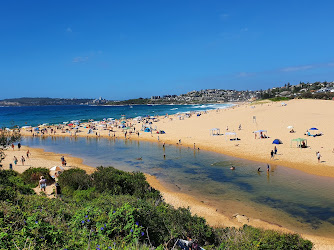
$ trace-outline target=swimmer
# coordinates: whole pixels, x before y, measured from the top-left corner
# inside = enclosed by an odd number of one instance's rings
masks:
[[[229,169],[234,170],[235,170],[235,167],[233,166]]]
[[[140,158],[136,158],[136,160],[142,160],[142,157],[138,157]]]
[[[271,165],[267,164],[267,172],[271,171],[270,170],[270,166]]]
[[[260,168],[261,170],[260,166],[257,170],[259,172],[261,172]]]

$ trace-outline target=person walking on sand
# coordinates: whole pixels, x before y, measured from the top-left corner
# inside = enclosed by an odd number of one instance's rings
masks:
[[[271,165],[267,164],[267,172],[271,171],[270,170],[270,166]]]
[[[316,154],[318,161],[319,164],[321,162],[320,158],[321,160],[321,155],[319,151],[316,153]]]
[[[46,189],[46,180],[43,175],[42,177],[41,175],[39,183],[41,191],[44,191],[45,193]]]
[[[24,166],[25,159],[23,155],[21,158],[22,165]]]
[[[14,156],[13,159],[15,166],[17,165],[18,161],[19,160],[15,157],[17,156]]]
[[[29,149],[26,154],[27,158],[29,158],[30,153]]]
[[[277,147],[275,145],[274,149],[274,153],[276,156],[277,152]]]
[[[20,152],[21,145],[22,144],[18,143],[18,148]]]
[[[56,182],[55,187],[55,192],[56,198],[62,199],[61,198],[61,188],[58,182]]]
[[[271,159],[274,159],[274,151],[272,149],[270,155],[271,155]]]
[[[14,144],[11,145],[11,146],[14,152]]]

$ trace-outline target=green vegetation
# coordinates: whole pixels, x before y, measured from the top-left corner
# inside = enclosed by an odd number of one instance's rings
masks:
[[[184,208],[175,209],[162,200],[159,191],[150,187],[142,173],[128,173],[111,168],[100,167],[91,176],[79,169],[66,170],[59,178],[63,195],[62,199],[52,199],[34,194],[30,187],[39,173],[45,175],[44,169],[29,170],[21,175],[13,171],[0,170],[0,249],[153,249],[171,249],[178,238],[185,239],[187,234],[191,234],[192,238],[198,240],[199,244],[207,249],[312,249],[312,243],[294,234],[282,234],[274,231],[262,230],[248,226],[238,229],[233,228],[215,229],[207,225],[203,218],[196,216],[192,216],[189,210]]]
[[[106,103],[106,105],[145,105],[150,103],[151,101],[150,99],[144,98],[138,98],[136,99],[132,99],[121,101],[114,102],[116,101],[114,101]]]
[[[47,180],[47,184],[49,184],[53,182],[53,180],[51,176],[49,174],[50,170],[46,168],[33,168],[31,167],[21,174],[21,176],[24,182],[32,188],[36,187],[39,183],[40,177],[43,176]]]
[[[69,99],[63,98],[47,98],[49,97],[43,98],[37,98],[24,97],[20,98],[15,98],[0,100],[4,105],[7,102],[19,105],[20,106],[34,106],[55,105],[79,105],[82,103],[86,103],[92,101],[92,99],[82,98],[84,99],[79,99],[73,98]]]
[[[276,102],[290,100],[290,98],[286,97],[275,97],[274,98],[270,98],[268,99],[274,102]]]
[[[9,131],[4,128],[2,129],[0,129],[0,163],[4,160],[6,156],[4,152],[5,149],[10,145],[15,142],[20,140],[21,136],[18,129],[14,129],[11,131]]]
[[[300,95],[301,98],[310,99],[315,99],[332,100],[334,97],[334,93],[332,92],[324,92],[316,93],[306,92]]]

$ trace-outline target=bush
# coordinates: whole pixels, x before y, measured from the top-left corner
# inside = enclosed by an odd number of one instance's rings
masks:
[[[112,167],[104,167],[100,166],[92,175],[92,182],[94,186],[98,192],[107,192],[116,195],[127,194],[142,198],[149,194],[153,198],[160,198],[160,193],[154,189],[150,187],[143,173],[137,172],[130,173],[119,170]]]
[[[43,177],[47,180],[47,184],[50,184],[54,182],[53,178],[50,175],[50,170],[46,168],[36,168],[30,167],[30,168],[24,171],[21,175],[23,180],[32,187],[35,187],[39,185],[39,181],[41,176],[45,176]]]
[[[58,179],[58,183],[59,183],[63,190],[67,190],[70,194],[77,190],[85,190],[89,189],[92,185],[92,182],[90,177],[84,170],[77,168],[73,168],[63,172],[59,177]]]
[[[34,193],[32,189],[27,185],[24,182],[18,173],[14,171],[10,170],[0,170],[0,200],[7,200],[14,201],[16,198],[18,193],[25,194],[30,194]]]
[[[270,230],[266,230],[255,228],[244,224],[244,227],[239,229],[233,228],[218,229],[216,233],[220,235],[221,244],[220,245],[220,249],[285,249],[312,249],[313,245],[310,241],[302,239],[299,235],[295,234],[286,234],[280,233],[276,231]]]
[[[292,99],[291,98],[285,97],[275,97],[274,98],[270,98],[268,99],[274,102],[285,101]]]
[[[273,231],[268,231],[246,226],[240,229],[231,228],[215,229],[207,225],[203,218],[191,215],[189,209],[182,208],[176,209],[162,201],[146,194],[153,194],[142,175],[135,173],[126,173],[110,168],[100,168],[93,179],[82,170],[78,169],[72,169],[64,172],[60,177],[66,188],[70,191],[64,200],[46,198],[29,192],[25,193],[23,187],[27,187],[17,172],[4,170],[0,172],[0,197],[4,197],[0,202],[0,249],[26,249],[29,245],[31,249],[151,249],[155,247],[159,249],[172,248],[177,239],[184,238],[189,234],[207,249],[312,249],[312,243],[302,239],[296,234],[283,234]],[[104,193],[99,192],[97,187],[92,184],[99,180],[102,185]],[[141,199],[133,188],[137,185],[143,193]],[[115,191],[134,194],[116,195],[112,193]],[[106,185],[109,180],[114,181],[111,186]],[[120,179],[128,183],[123,184]],[[71,181],[72,173],[74,177]]]

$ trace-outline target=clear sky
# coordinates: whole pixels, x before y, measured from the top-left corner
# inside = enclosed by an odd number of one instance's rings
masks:
[[[177,0],[135,0],[85,1],[81,0],[53,1],[49,0],[17,1],[13,0],[0,2],[0,99],[25,96],[32,97],[94,98],[101,96],[108,99],[123,99],[168,94],[179,94],[194,90],[210,88],[248,90],[265,89],[287,83],[296,84],[300,82],[334,81],[334,1],[296,0],[283,1]]]

